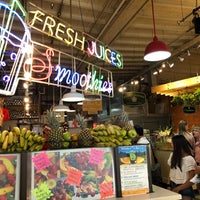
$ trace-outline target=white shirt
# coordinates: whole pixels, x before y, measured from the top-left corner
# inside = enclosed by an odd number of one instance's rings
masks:
[[[178,166],[177,166],[176,170],[175,168],[171,169],[170,167],[170,172],[169,174],[170,180],[177,184],[182,184],[186,182],[188,180],[189,176],[189,171],[194,170],[195,170],[195,167],[196,163],[193,157],[189,155],[182,158],[182,164],[181,166],[182,172]],[[171,166],[171,162],[172,154],[171,152],[169,159],[168,160],[168,165]]]
[[[137,144],[149,144],[149,142],[147,138],[143,136],[143,137],[140,138],[137,142]]]

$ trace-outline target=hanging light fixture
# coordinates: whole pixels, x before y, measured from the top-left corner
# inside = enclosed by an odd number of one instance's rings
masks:
[[[158,40],[157,36],[156,35],[155,20],[154,13],[154,9],[153,0],[151,0],[152,8],[153,27],[153,35],[154,33],[153,41],[147,45],[147,46],[144,53],[144,60],[149,61],[159,61],[164,60],[170,57],[171,55],[171,54],[167,45],[163,42]]]
[[[57,105],[53,107],[53,111],[58,112],[66,112],[70,111],[70,108],[69,107],[64,105],[62,100],[60,100],[58,105]]]
[[[75,110],[71,110],[69,107],[69,106],[64,105],[62,99],[61,100],[62,95],[61,97],[62,93],[62,89],[60,86],[60,100],[58,105],[54,106],[53,107],[53,111],[58,112],[75,112]]]
[[[85,100],[85,98],[83,94],[78,92],[76,92],[76,86],[74,85],[71,86],[71,90],[70,92],[63,95],[62,101],[69,102],[77,102]]]

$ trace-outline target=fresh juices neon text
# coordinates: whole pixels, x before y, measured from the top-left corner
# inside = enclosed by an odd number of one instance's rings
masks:
[[[42,32],[63,42],[68,45],[70,45],[79,49],[82,51],[86,52],[86,53],[104,61],[118,68],[123,68],[123,60],[121,54],[105,46],[101,43],[95,40],[91,37],[83,33],[76,31],[70,27],[69,27],[60,21],[60,19],[51,16],[44,12],[40,10],[35,10],[30,12],[30,15],[29,13],[31,19],[29,23],[30,26]]]

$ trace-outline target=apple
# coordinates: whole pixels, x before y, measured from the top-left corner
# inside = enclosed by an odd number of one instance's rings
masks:
[[[71,139],[71,133],[69,132],[65,132],[63,135],[63,139],[66,141],[70,141]]]
[[[62,144],[63,148],[69,148],[70,143],[68,141],[64,141]]]
[[[132,129],[128,131],[128,136],[131,138],[135,138],[137,135],[137,133],[135,129]]]

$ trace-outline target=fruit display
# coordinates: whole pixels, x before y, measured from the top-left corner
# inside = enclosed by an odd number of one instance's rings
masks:
[[[94,146],[99,147],[109,147],[124,146],[128,146],[132,145],[132,141],[137,135],[137,134],[134,128],[127,130],[124,129],[117,125],[113,125],[109,124],[106,126],[103,124],[99,125],[98,124],[95,128],[91,129],[91,135],[93,136],[94,140],[95,141]]]
[[[34,169],[32,180],[34,180],[34,188],[37,189],[41,184],[45,183],[48,187],[52,194],[49,200],[62,200],[67,199],[69,200],[86,198],[89,199],[100,199],[100,185],[103,184],[112,183],[114,193],[115,187],[115,182],[113,166],[114,163],[111,149],[102,149],[103,155],[101,162],[97,163],[93,163],[90,161],[91,155],[91,149],[85,149],[50,151],[46,151],[47,156],[50,162],[50,165],[43,169],[39,171],[35,168]],[[73,171],[79,171],[81,175],[74,175]],[[32,154],[33,157],[41,154],[37,152]],[[80,178],[80,183],[76,184],[72,181],[76,181]],[[68,177],[73,177],[70,182],[68,181]]]
[[[16,173],[17,161],[17,156],[15,155],[11,155],[11,154],[9,155],[1,155],[0,158],[0,199],[2,200],[6,199],[5,200],[13,199],[13,196],[15,196],[17,180],[16,182],[17,171]]]
[[[2,152],[13,152],[32,151],[38,151],[42,149],[44,144],[46,141],[46,139],[40,136],[33,131],[29,130],[26,128],[25,127],[20,129],[20,128],[16,126],[11,129],[11,131],[5,130],[3,130],[0,134],[0,147]]]
[[[48,138],[48,143],[50,147],[50,149],[57,149],[62,148],[62,142],[64,141],[63,138],[63,134],[65,131],[65,130],[61,125],[57,118],[56,117],[55,113],[52,111],[47,111],[47,118],[48,124],[51,129],[50,134],[49,132],[47,136]]]
[[[83,118],[85,117],[79,114],[77,114],[76,117],[76,119],[79,124],[81,128],[81,130],[78,136],[78,141],[79,147],[89,147],[93,146],[94,141],[89,128],[87,128],[87,122],[86,118]]]

